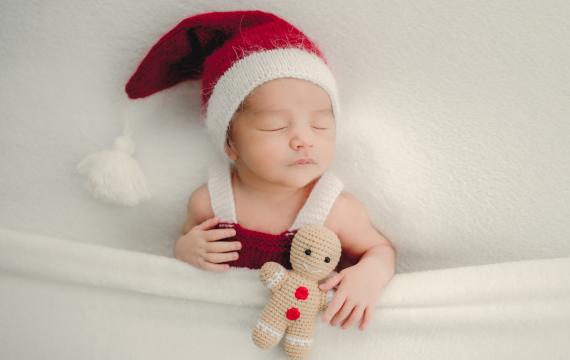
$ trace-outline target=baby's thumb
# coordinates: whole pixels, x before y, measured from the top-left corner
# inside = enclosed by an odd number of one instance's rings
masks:
[[[340,281],[342,277],[343,276],[339,273],[331,277],[319,286],[320,289],[324,291],[326,291],[336,286]]]
[[[218,217],[214,216],[214,217],[208,219],[197,225],[196,228],[197,228],[204,231],[209,229],[216,225],[220,220]]]

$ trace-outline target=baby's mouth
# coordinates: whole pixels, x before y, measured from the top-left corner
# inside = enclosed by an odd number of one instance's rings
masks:
[[[316,274],[318,273],[322,271],[319,269],[315,269],[310,267],[303,262],[300,264],[302,264],[306,271],[312,273]]]

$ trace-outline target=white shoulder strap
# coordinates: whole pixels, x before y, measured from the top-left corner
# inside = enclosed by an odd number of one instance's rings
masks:
[[[218,160],[211,164],[208,169],[208,189],[212,207],[215,216],[219,217],[222,221],[236,223],[237,221],[235,210],[235,205],[231,181],[231,164],[226,160]]]
[[[307,225],[324,225],[327,217],[333,204],[343,189],[344,185],[340,179],[327,170],[316,183],[303,207],[300,211],[290,230],[295,230]]]
[[[316,183],[303,207],[299,212],[295,221],[289,230],[291,231],[307,225],[324,225],[333,204],[341,192],[344,186],[341,180],[329,171],[326,171]],[[228,222],[237,223],[234,196],[231,183],[231,164],[225,160],[220,160],[211,164],[208,169],[208,189],[212,207],[215,216],[219,217],[223,221]]]

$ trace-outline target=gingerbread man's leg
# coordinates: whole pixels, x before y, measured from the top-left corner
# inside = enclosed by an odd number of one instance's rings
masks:
[[[284,341],[284,348],[290,359],[307,359],[310,353],[313,340],[314,330],[314,319],[301,317],[287,328]]]
[[[281,314],[277,305],[276,301],[272,298],[268,304],[265,307],[252,333],[252,339],[257,346],[264,349],[268,349],[277,345],[283,336],[287,325],[286,320]]]

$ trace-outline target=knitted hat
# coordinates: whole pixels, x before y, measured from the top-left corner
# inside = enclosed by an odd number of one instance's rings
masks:
[[[143,98],[187,80],[201,80],[201,115],[204,119],[214,145],[223,155],[229,123],[240,104],[250,92],[260,85],[273,79],[289,77],[307,80],[321,87],[328,93],[338,128],[339,104],[336,83],[323,54],[314,42],[293,25],[273,14],[260,11],[233,11],[204,13],[186,18],[159,39],[149,51],[125,86],[126,93],[130,99]],[[79,172],[87,176],[86,188],[94,195],[102,200],[132,206],[149,197],[150,191],[140,167],[132,157],[134,149],[127,118],[125,118],[125,132],[115,140],[113,149],[88,156],[78,165]]]

